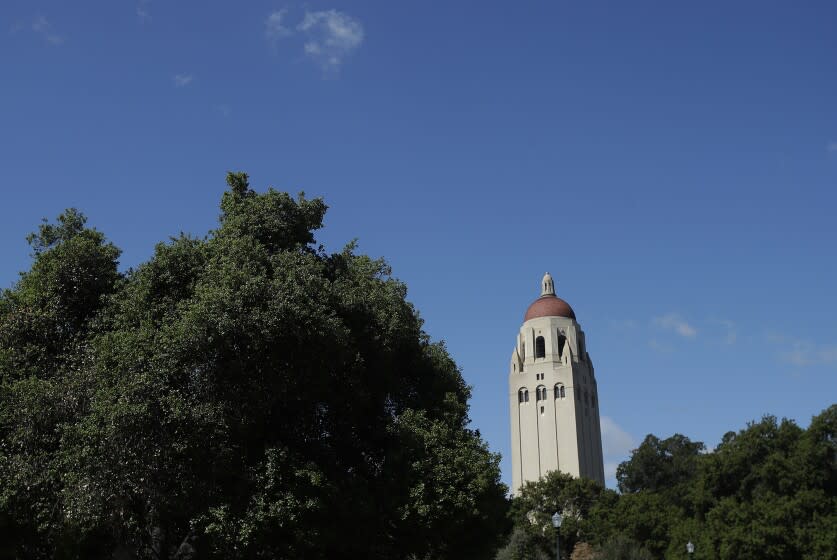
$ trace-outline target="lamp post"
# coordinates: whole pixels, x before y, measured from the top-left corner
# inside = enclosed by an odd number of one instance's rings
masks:
[[[690,541],[686,544],[686,549],[690,560],[691,560],[695,548],[694,544]]]
[[[552,517],[552,523],[556,530],[556,559],[560,560],[560,529],[562,522],[562,517],[557,511]]]

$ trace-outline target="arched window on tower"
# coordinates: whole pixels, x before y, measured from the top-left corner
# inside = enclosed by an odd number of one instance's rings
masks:
[[[557,399],[561,398],[565,398],[565,389],[563,384],[556,384],[554,388],[554,398]]]
[[[528,391],[526,388],[521,388],[518,393],[519,401],[519,403],[522,403],[529,402],[529,398]]]
[[[543,336],[537,336],[535,343],[535,358],[545,358],[545,341]]]
[[[564,334],[559,331],[558,336],[558,347],[559,359],[563,358],[563,354],[564,346],[567,340],[567,338]]]
[[[538,401],[546,400],[547,396],[547,391],[545,386],[538,386],[536,390],[536,397]]]

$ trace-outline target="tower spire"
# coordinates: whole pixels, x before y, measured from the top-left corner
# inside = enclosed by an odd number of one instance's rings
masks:
[[[541,297],[546,296],[555,296],[554,284],[553,279],[549,272],[546,272],[543,278],[542,282],[542,286]]]

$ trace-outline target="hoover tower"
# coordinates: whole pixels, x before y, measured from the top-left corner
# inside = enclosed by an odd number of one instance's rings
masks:
[[[556,295],[552,276],[546,272],[541,284],[541,295],[527,308],[511,359],[509,375],[509,390],[512,444],[513,491],[517,492],[526,481],[536,481],[549,471],[557,470],[579,477],[586,477],[604,484],[604,475],[597,387],[593,365],[586,348],[585,336],[570,305]]]

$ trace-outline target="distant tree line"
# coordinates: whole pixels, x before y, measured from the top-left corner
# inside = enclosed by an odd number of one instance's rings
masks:
[[[203,237],[181,235],[157,245],[150,259],[125,273],[118,269],[119,250],[72,208],[29,235],[33,262],[12,288],[0,292],[0,559],[418,559],[550,558],[554,553],[554,533],[548,516],[561,511],[563,559],[589,560],[684,558],[686,541],[696,543],[695,559],[831,559],[837,549],[836,406],[827,409],[805,430],[770,416],[726,437],[712,454],[680,434],[664,440],[649,435],[617,473],[620,493],[557,472],[527,486],[511,501],[500,479],[499,460],[468,422],[469,389],[443,344],[430,341],[415,310],[385,262],[357,253],[353,244],[331,255],[314,241],[327,209],[322,200],[251,190],[245,173],[229,173],[217,228]]]
[[[619,493],[603,488],[594,482],[553,472],[537,482],[527,484],[513,501],[510,513],[514,527],[510,537],[497,556],[497,560],[555,558],[555,532],[549,518],[556,511],[564,514],[561,531],[562,557],[576,560],[687,559],[686,542],[694,543],[694,560],[837,560],[837,405],[833,405],[813,418],[808,428],[803,430],[792,421],[767,416],[737,432],[728,432],[714,451],[707,453],[703,444],[678,434],[663,440],[649,434],[628,460],[619,465],[616,475]]]

